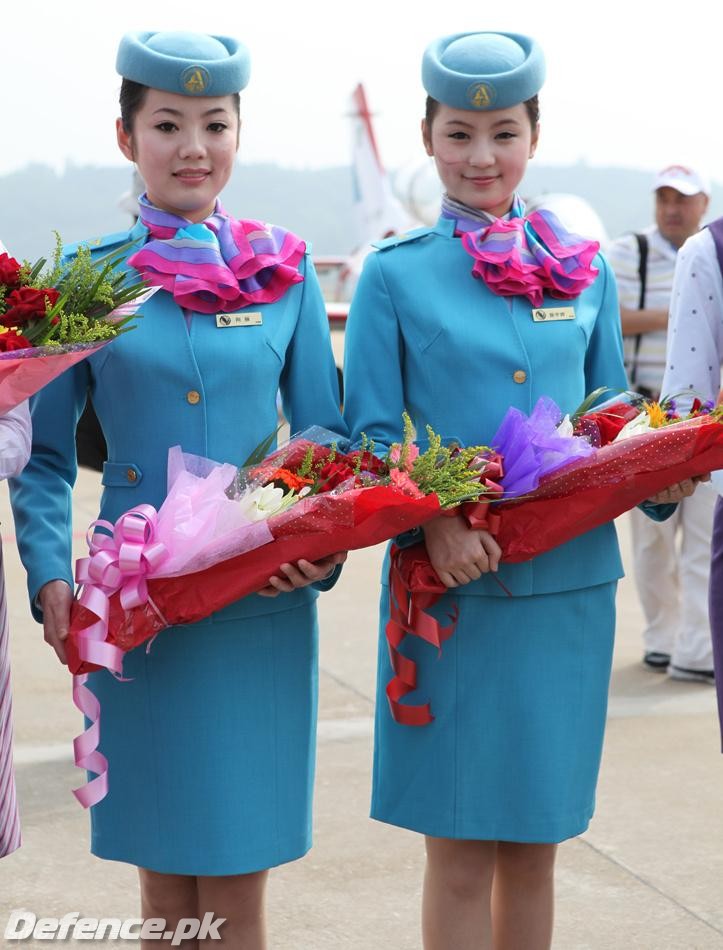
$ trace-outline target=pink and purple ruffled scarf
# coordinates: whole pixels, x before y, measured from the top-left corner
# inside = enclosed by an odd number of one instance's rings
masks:
[[[201,313],[231,312],[252,304],[271,303],[281,298],[290,286],[303,280],[298,266],[306,250],[305,242],[291,232],[253,220],[237,220],[228,215],[217,202],[214,214],[199,224],[154,207],[144,194],[139,200],[141,221],[150,231],[150,240],[127,260],[151,285],[160,286],[172,294],[179,306]]]
[[[482,279],[493,293],[502,296],[526,296],[535,308],[541,306],[545,292],[555,299],[573,299],[594,282],[599,272],[591,263],[599,250],[599,243],[568,232],[552,212],[542,209],[524,217],[524,208],[519,198],[515,196],[510,214],[500,219],[461,204],[445,195],[442,206],[442,216],[455,219],[455,234],[461,237],[464,248],[474,260],[472,271],[474,277]]]

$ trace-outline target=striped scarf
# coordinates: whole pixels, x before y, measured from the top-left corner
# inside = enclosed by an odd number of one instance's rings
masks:
[[[455,235],[460,236],[464,248],[473,259],[472,275],[482,280],[493,293],[500,296],[525,296],[535,308],[542,307],[545,294],[558,299],[573,299],[594,282],[599,272],[592,262],[599,250],[599,244],[568,231],[552,212],[542,209],[525,216],[522,201],[515,194],[510,214],[498,218],[444,196],[441,216],[455,220]]]
[[[127,260],[149,284],[166,289],[182,308],[201,313],[231,312],[252,304],[272,303],[280,299],[291,285],[304,280],[298,266],[306,250],[304,241],[284,229],[252,220],[237,220],[228,215],[217,202],[214,212],[203,222],[195,223],[151,205],[145,194],[139,199],[141,221],[148,228],[150,240]]]
[[[494,224],[498,219],[493,215],[483,210],[474,208],[456,200],[445,193],[442,199],[441,213],[443,217],[455,219],[456,223],[455,231],[461,234]],[[518,194],[514,194],[512,206],[509,212],[502,217],[505,220],[524,216],[525,206]]]

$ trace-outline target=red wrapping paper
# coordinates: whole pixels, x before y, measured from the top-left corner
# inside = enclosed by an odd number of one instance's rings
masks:
[[[105,340],[96,343],[72,344],[54,347],[42,347],[0,354],[0,414],[4,414],[37,392],[69,368],[88,357],[111,341]]]
[[[322,494],[313,496],[267,522],[275,541],[196,573],[148,580],[149,602],[127,612],[121,606],[119,592],[111,596],[107,642],[127,651],[147,641],[166,626],[196,622],[237,600],[264,587],[282,563],[297,561],[301,558],[314,561],[338,552],[371,546],[418,526],[438,514],[440,509],[437,497],[412,498],[392,486],[375,486],[336,494]],[[79,659],[77,634],[98,619],[76,600],[72,608],[70,633],[66,646],[69,670],[73,673],[86,673],[100,668]]]
[[[496,538],[502,549],[504,562],[519,562],[528,560],[614,519],[672,484],[723,467],[723,423],[708,416],[701,416],[602,447],[593,456],[580,460],[542,480],[539,487],[524,500],[501,503],[494,508],[500,519]]]
[[[523,500],[497,504],[486,524],[476,524],[471,516],[479,506],[463,506],[462,510],[472,527],[485,527],[493,533],[502,550],[504,562],[526,561],[609,521],[672,484],[723,467],[723,424],[703,416],[598,448],[596,453],[544,478],[537,489]],[[402,699],[416,688],[416,664],[397,649],[406,635],[419,636],[439,647],[454,631],[457,616],[450,616],[451,625],[443,628],[423,611],[437,601],[444,588],[428,559],[424,544],[396,552],[390,564],[391,615],[385,628],[394,676],[386,686],[392,718],[403,725],[424,726],[435,718],[428,704],[401,703]],[[430,623],[435,636],[429,636]]]

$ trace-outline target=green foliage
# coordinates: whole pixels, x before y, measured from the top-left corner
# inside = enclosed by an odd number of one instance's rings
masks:
[[[145,282],[134,278],[121,268],[131,244],[126,245],[94,260],[88,246],[81,245],[71,260],[64,260],[61,236],[55,231],[55,247],[51,266],[44,257],[33,264],[24,261],[20,273],[20,286],[41,290],[56,290],[60,296],[52,307],[46,297],[46,315],[25,320],[17,329],[35,346],[95,342],[112,338],[131,328],[127,325],[133,316],[106,319],[117,308],[131,303],[146,290]],[[0,315],[7,310],[4,288],[0,288]]]
[[[442,508],[452,507],[467,501],[476,499],[486,491],[485,487],[480,481],[480,472],[469,468],[470,464],[475,457],[490,450],[485,447],[479,446],[460,448],[453,446],[443,446],[441,437],[428,426],[429,448],[414,461],[411,472],[411,478],[425,495],[435,493],[438,497]]]
[[[308,478],[312,476],[314,465],[314,449],[313,445],[310,445],[305,455],[297,474],[303,478]]]

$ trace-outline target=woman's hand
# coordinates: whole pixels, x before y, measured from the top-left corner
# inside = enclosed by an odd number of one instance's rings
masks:
[[[702,482],[706,482],[710,481],[710,473],[681,481],[657,493],[646,501],[655,504],[664,504],[679,503],[683,498],[691,496],[695,491],[698,484]]]
[[[441,516],[423,525],[426,547],[430,560],[442,583],[451,589],[477,579],[484,573],[497,571],[501,556],[501,549],[491,534],[484,530],[470,529],[464,519],[460,516],[451,517]]]
[[[294,564],[289,563],[281,564],[279,570],[281,574],[270,577],[268,585],[258,592],[261,596],[274,597],[283,592],[290,592],[328,578],[334,570],[337,565],[343,563],[347,557],[347,552],[341,552],[322,559],[316,562],[312,562],[302,559]]]
[[[69,620],[73,594],[68,584],[62,580],[55,580],[47,583],[41,588],[38,596],[43,615],[44,639],[54,649],[61,663],[67,664],[65,644],[69,631]]]

